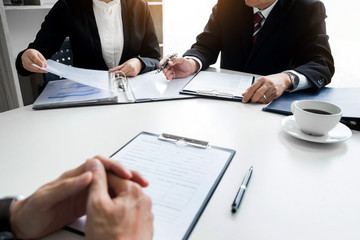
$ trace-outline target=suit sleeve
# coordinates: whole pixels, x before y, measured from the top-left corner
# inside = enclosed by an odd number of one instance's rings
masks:
[[[144,73],[158,68],[159,60],[161,56],[160,51],[159,44],[156,33],[153,20],[150,11],[148,7],[146,9],[145,17],[146,15],[145,22],[145,33],[138,58],[143,64],[143,68],[142,68],[140,73]]]
[[[318,89],[330,83],[333,75],[335,71],[333,58],[331,52],[330,46],[328,41],[329,37],[326,33],[326,25],[325,23],[326,13],[324,5],[320,1],[315,3],[315,5],[312,9],[312,13],[308,23],[303,23],[308,25],[307,33],[300,42],[300,46],[297,50],[295,60],[296,70],[306,76],[312,83]]]
[[[66,19],[67,6],[64,0],[59,0],[53,7],[45,18],[44,22],[42,23],[41,28],[37,34],[34,42],[30,43],[27,48],[28,49],[30,48],[38,50],[43,55],[45,59],[51,58],[54,53],[60,48],[64,40],[68,34],[65,29],[63,19]],[[21,60],[22,55],[26,49],[18,54],[16,61],[16,66],[17,70],[20,75],[27,76],[32,73],[23,68]]]

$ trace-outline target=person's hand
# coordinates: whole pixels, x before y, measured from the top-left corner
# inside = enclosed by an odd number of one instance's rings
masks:
[[[25,69],[31,72],[43,73],[47,73],[47,71],[45,71],[34,66],[32,65],[35,64],[36,64],[41,67],[47,67],[46,59],[44,57],[40,52],[34,49],[28,49],[22,54],[21,58],[22,64]]]
[[[246,103],[250,100],[254,103],[269,103],[282,95],[284,91],[288,89],[292,85],[291,80],[287,74],[283,73],[271,75],[261,77],[255,81],[253,85],[247,89],[245,93],[241,94],[243,95],[242,103]]]
[[[39,189],[29,197],[23,200],[16,201],[11,209],[10,220],[12,230],[16,237],[21,239],[38,238],[49,234],[71,223],[81,216],[85,214],[88,188],[93,178],[92,172],[86,170],[86,162],[80,166],[64,173],[57,179],[45,185]],[[147,181],[140,176],[137,172],[128,170],[119,163],[97,155],[96,157],[87,161],[93,161],[96,159],[102,163],[106,170],[115,174],[125,179],[130,179],[136,182],[142,186],[148,186]]]
[[[198,71],[200,67],[198,62],[192,59],[188,59],[181,57],[180,58],[174,57],[176,58],[171,58],[171,59],[168,63],[168,64],[163,70],[163,72],[167,80],[171,80],[171,79],[188,77],[190,75]],[[161,66],[168,60],[169,56],[166,56],[168,57],[164,57],[159,63],[159,66]]]
[[[140,72],[142,68],[142,62],[137,58],[132,58],[130,59],[124,63],[114,68],[108,70],[111,72],[121,71],[125,73],[125,75],[129,77],[133,77],[137,76]]]
[[[119,239],[126,240],[148,240],[152,239],[153,233],[153,215],[151,211],[151,200],[142,190],[139,184],[132,181],[126,180],[118,177],[113,174],[106,174],[104,167],[98,160],[88,162],[87,168],[93,172],[93,180],[89,189],[89,193],[87,205],[87,217],[85,231],[87,240],[96,240],[100,239],[115,240]],[[110,196],[108,192],[112,193]]]

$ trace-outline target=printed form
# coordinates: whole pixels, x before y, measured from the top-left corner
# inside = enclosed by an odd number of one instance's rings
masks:
[[[154,240],[171,240],[183,239],[189,234],[200,215],[204,207],[227,166],[233,154],[233,152],[222,149],[210,147],[205,149],[194,147],[184,144],[180,144],[159,140],[158,136],[147,134],[140,134],[128,144],[111,157],[114,160],[119,161],[127,167],[138,171],[150,182],[149,186],[143,190],[151,197],[153,204],[152,210],[155,216],[154,223]],[[70,227],[83,231],[85,221],[82,219],[82,224],[76,223]]]

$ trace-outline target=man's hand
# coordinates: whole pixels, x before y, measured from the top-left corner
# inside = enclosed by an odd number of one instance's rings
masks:
[[[35,64],[36,64],[41,67],[46,67],[47,65],[46,60],[42,54],[38,51],[34,49],[28,49],[22,54],[21,58],[22,64],[25,69],[31,72],[43,73],[47,73],[47,71],[45,71],[34,66],[32,65]]]
[[[283,73],[271,75],[261,77],[250,87],[246,91],[243,95],[242,103],[246,103],[250,100],[254,103],[269,103],[282,95],[284,91],[288,89],[292,85],[291,80],[287,74]]]
[[[49,234],[60,229],[65,226],[71,223],[81,216],[85,215],[88,189],[93,179],[93,173],[87,170],[85,163],[80,166],[64,173],[57,179],[45,185],[39,189],[29,197],[23,200],[16,201],[11,209],[10,220],[12,231],[16,237],[21,239],[38,238]],[[142,186],[148,186],[147,181],[140,176],[137,172],[128,170],[119,163],[100,156],[97,156],[92,159],[89,159],[88,162],[99,161],[107,172],[111,172],[115,175],[125,179],[130,179],[136,182]]]
[[[140,185],[132,181],[117,177],[113,174],[106,174],[105,170],[102,164],[97,160],[88,163],[87,168],[93,172],[93,180],[90,187],[87,205],[86,240],[95,240],[102,239],[115,240],[119,239],[126,240],[148,240],[152,239],[153,233],[153,215],[151,211],[151,201],[149,197],[143,193]],[[107,193],[110,192],[111,196]]]
[[[163,72],[167,80],[170,80],[176,78],[182,78],[187,77],[192,74],[198,71],[200,66],[199,67],[199,63],[192,59],[187,59],[182,57],[178,58],[174,57],[176,58],[171,58],[171,59],[168,63],[168,64],[163,70]],[[165,57],[160,61],[159,66],[163,65],[168,59],[170,57],[168,56],[166,57]]]
[[[114,68],[108,70],[111,72],[121,71],[125,73],[125,75],[129,77],[133,77],[137,76],[140,72],[142,68],[142,62],[137,58],[132,58],[130,59],[124,63]]]

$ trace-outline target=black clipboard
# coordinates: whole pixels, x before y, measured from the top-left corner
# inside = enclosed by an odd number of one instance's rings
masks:
[[[196,224],[211,198],[235,154],[235,150],[214,146],[205,141],[164,133],[159,135],[147,132],[141,132],[113,154],[111,158],[115,160],[119,160],[126,166],[132,169],[138,170],[146,178],[148,173],[134,167],[130,167],[127,165],[136,164],[143,164],[145,160],[135,161],[131,161],[131,159],[142,158],[149,155],[143,153],[136,155],[136,149],[143,151],[148,148],[150,152],[155,151],[162,152],[167,149],[182,151],[191,151],[190,156],[204,155],[203,162],[208,161],[203,170],[211,169],[208,165],[221,166],[215,170],[211,168],[214,172],[210,178],[211,182],[204,184],[207,188],[198,190],[198,192],[203,192],[199,198],[195,201],[191,200],[188,205],[191,207],[186,207],[179,212],[191,210],[191,219],[186,218],[186,223],[180,226],[176,226],[176,221],[169,222],[169,226],[174,225],[174,230],[168,229],[164,227],[159,228],[155,225],[155,231],[154,240],[167,240],[188,239]],[[152,162],[146,167],[149,173],[155,169],[150,168],[154,162],[163,160],[160,156],[159,159],[150,158]],[[75,229],[69,226],[64,229],[80,234],[84,234],[81,229]],[[166,236],[167,232],[163,234],[159,234],[164,238],[157,238],[156,231],[169,231],[169,233],[175,235]],[[155,196],[151,195],[151,192],[157,193],[154,186],[149,195],[152,197],[153,205],[158,204]],[[187,162],[196,161],[196,159],[180,159],[186,168]],[[208,159],[208,155],[216,153],[214,159]],[[182,192],[177,196],[170,196],[176,199],[185,194]],[[195,192],[190,199],[198,197]],[[177,156],[175,152],[171,150],[170,154]],[[175,185],[168,188],[177,190]],[[173,173],[171,171],[167,174],[178,174],[178,172]],[[157,217],[157,212],[153,211],[156,219]],[[150,186],[155,183],[148,179],[150,182]],[[183,222],[181,216],[179,222]],[[179,185],[180,188],[187,188]],[[161,204],[167,203],[164,200]],[[195,202],[197,205],[190,205]],[[161,198],[166,199],[166,195]],[[177,161],[175,160],[170,165]]]

